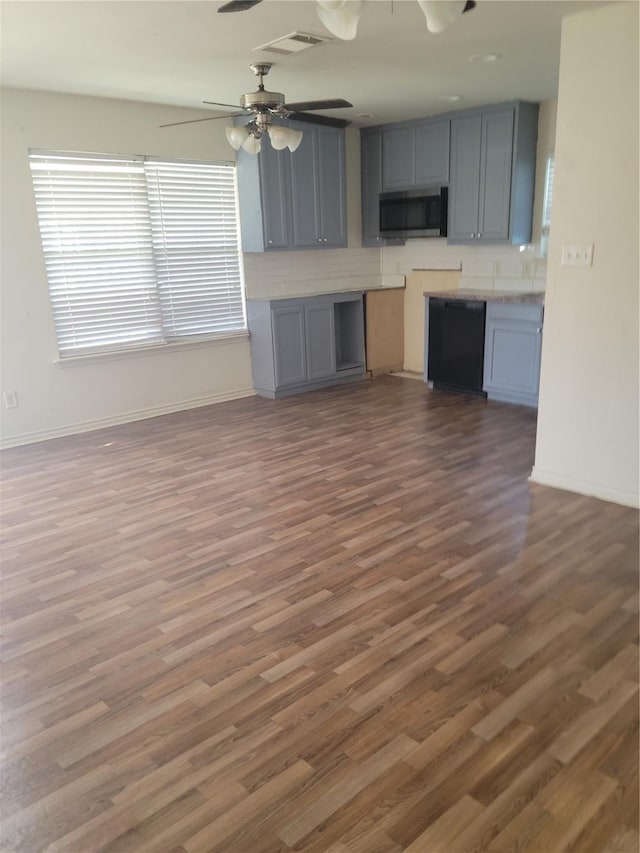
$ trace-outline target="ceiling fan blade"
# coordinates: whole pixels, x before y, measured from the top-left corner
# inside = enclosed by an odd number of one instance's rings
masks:
[[[242,112],[243,108],[238,105],[232,105],[223,103],[206,101],[206,100],[201,103],[229,108]]]
[[[263,1],[261,0],[231,0],[216,10],[220,13],[239,12],[248,10]]]
[[[217,116],[218,115],[204,118],[182,121],[166,124],[160,125],[161,128],[201,122],[214,120],[226,118],[231,118],[231,115],[227,115]]]
[[[293,112],[300,111],[336,109],[353,107],[353,104],[343,99],[325,99],[327,100],[308,101],[292,103],[287,103],[284,108]]]
[[[302,112],[292,112],[289,116],[290,119],[295,121],[312,123],[341,128],[346,126],[351,123],[349,120],[325,116]]]

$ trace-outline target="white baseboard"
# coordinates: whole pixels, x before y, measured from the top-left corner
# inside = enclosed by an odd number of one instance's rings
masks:
[[[20,434],[0,439],[0,449],[7,449],[60,437],[77,434],[155,417],[162,415],[205,406],[218,403],[256,395],[253,387],[232,392],[209,395],[175,403],[159,405],[116,415],[67,425],[53,429]]]
[[[635,508],[640,507],[640,495],[636,492],[617,489],[598,483],[578,478],[568,477],[534,467],[528,481],[576,493]]]

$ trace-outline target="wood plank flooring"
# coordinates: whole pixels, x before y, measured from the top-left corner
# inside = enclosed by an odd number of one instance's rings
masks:
[[[2,818],[0,844],[2,851],[165,851],[173,853],[320,853],[457,853],[523,851],[637,851],[638,839],[638,517],[634,510],[527,483],[534,453],[535,411],[427,390],[413,379],[385,378],[278,401],[251,398],[8,451],[3,454]]]

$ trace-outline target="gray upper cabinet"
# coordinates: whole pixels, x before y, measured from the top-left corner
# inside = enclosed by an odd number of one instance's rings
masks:
[[[450,123],[448,119],[426,119],[416,122],[382,129],[383,166],[382,190],[387,191],[400,190],[447,184],[449,180],[449,143]]]
[[[388,191],[413,187],[415,183],[415,128],[412,126],[383,130],[383,190]]]
[[[415,185],[419,187],[447,185],[449,180],[450,120],[431,120],[431,121],[417,125],[415,129]]]
[[[400,239],[388,241],[381,237],[379,229],[379,195],[382,190],[382,131],[378,129],[362,129],[361,134],[361,182],[362,204],[362,246],[402,245],[405,241]]]
[[[317,129],[318,149],[318,198],[320,230],[324,245],[342,247],[347,245],[346,203],[345,150],[344,132],[340,129],[320,125]]]
[[[290,151],[274,151],[267,142],[258,156],[248,154],[241,148],[237,153],[237,178],[240,214],[240,224],[243,250],[249,252],[258,252],[290,248],[290,208],[289,165]]]
[[[320,233],[318,192],[318,163],[317,134],[310,128],[305,128],[303,139],[296,151],[290,156],[292,219],[292,245],[297,248],[316,248],[323,242]]]
[[[343,247],[347,245],[346,222],[344,133],[341,129],[291,122],[292,126],[302,130],[304,134],[301,145],[291,156],[291,186],[293,219],[292,228],[294,248]]]
[[[342,129],[311,124],[290,122],[292,126],[303,131],[303,140],[295,152],[273,150],[268,140],[263,141],[261,153],[256,157],[239,149],[237,157],[237,169],[242,245],[245,252],[260,252],[276,250],[342,247],[347,245],[345,160],[344,133]]]
[[[362,205],[362,246],[378,246],[383,242],[379,232],[379,196],[382,186],[382,132],[378,130],[371,131],[361,130],[361,183]]]
[[[262,218],[264,237],[264,245],[271,249],[285,249],[289,246],[288,201],[288,174],[290,166],[289,162],[291,155],[289,151],[276,151],[269,145],[265,145],[264,150],[261,154],[262,166],[259,170],[260,174],[260,185],[263,213]],[[243,153],[248,157],[252,157],[255,162],[257,157]],[[255,213],[260,213],[258,208]]]
[[[509,243],[522,244],[530,241],[531,233],[536,154],[538,104],[516,103],[453,116],[451,122],[451,175],[449,193],[448,243]]]

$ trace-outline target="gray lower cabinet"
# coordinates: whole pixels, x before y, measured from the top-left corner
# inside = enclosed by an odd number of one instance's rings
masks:
[[[451,121],[451,167],[449,196],[448,243],[526,244],[531,238],[537,136],[538,104],[518,102],[454,116]]]
[[[283,387],[300,384],[307,379],[304,306],[299,305],[274,308],[271,313],[271,318],[273,338],[273,356],[275,372],[275,382],[277,387]]]
[[[487,302],[486,310],[485,352],[484,357],[484,388],[489,398],[537,407],[542,338],[543,306],[535,304]]]
[[[253,381],[256,392],[260,395],[275,398],[363,378],[365,370],[363,301],[361,293],[338,293],[310,297],[270,300],[249,300],[247,304],[248,323],[250,334]]]

